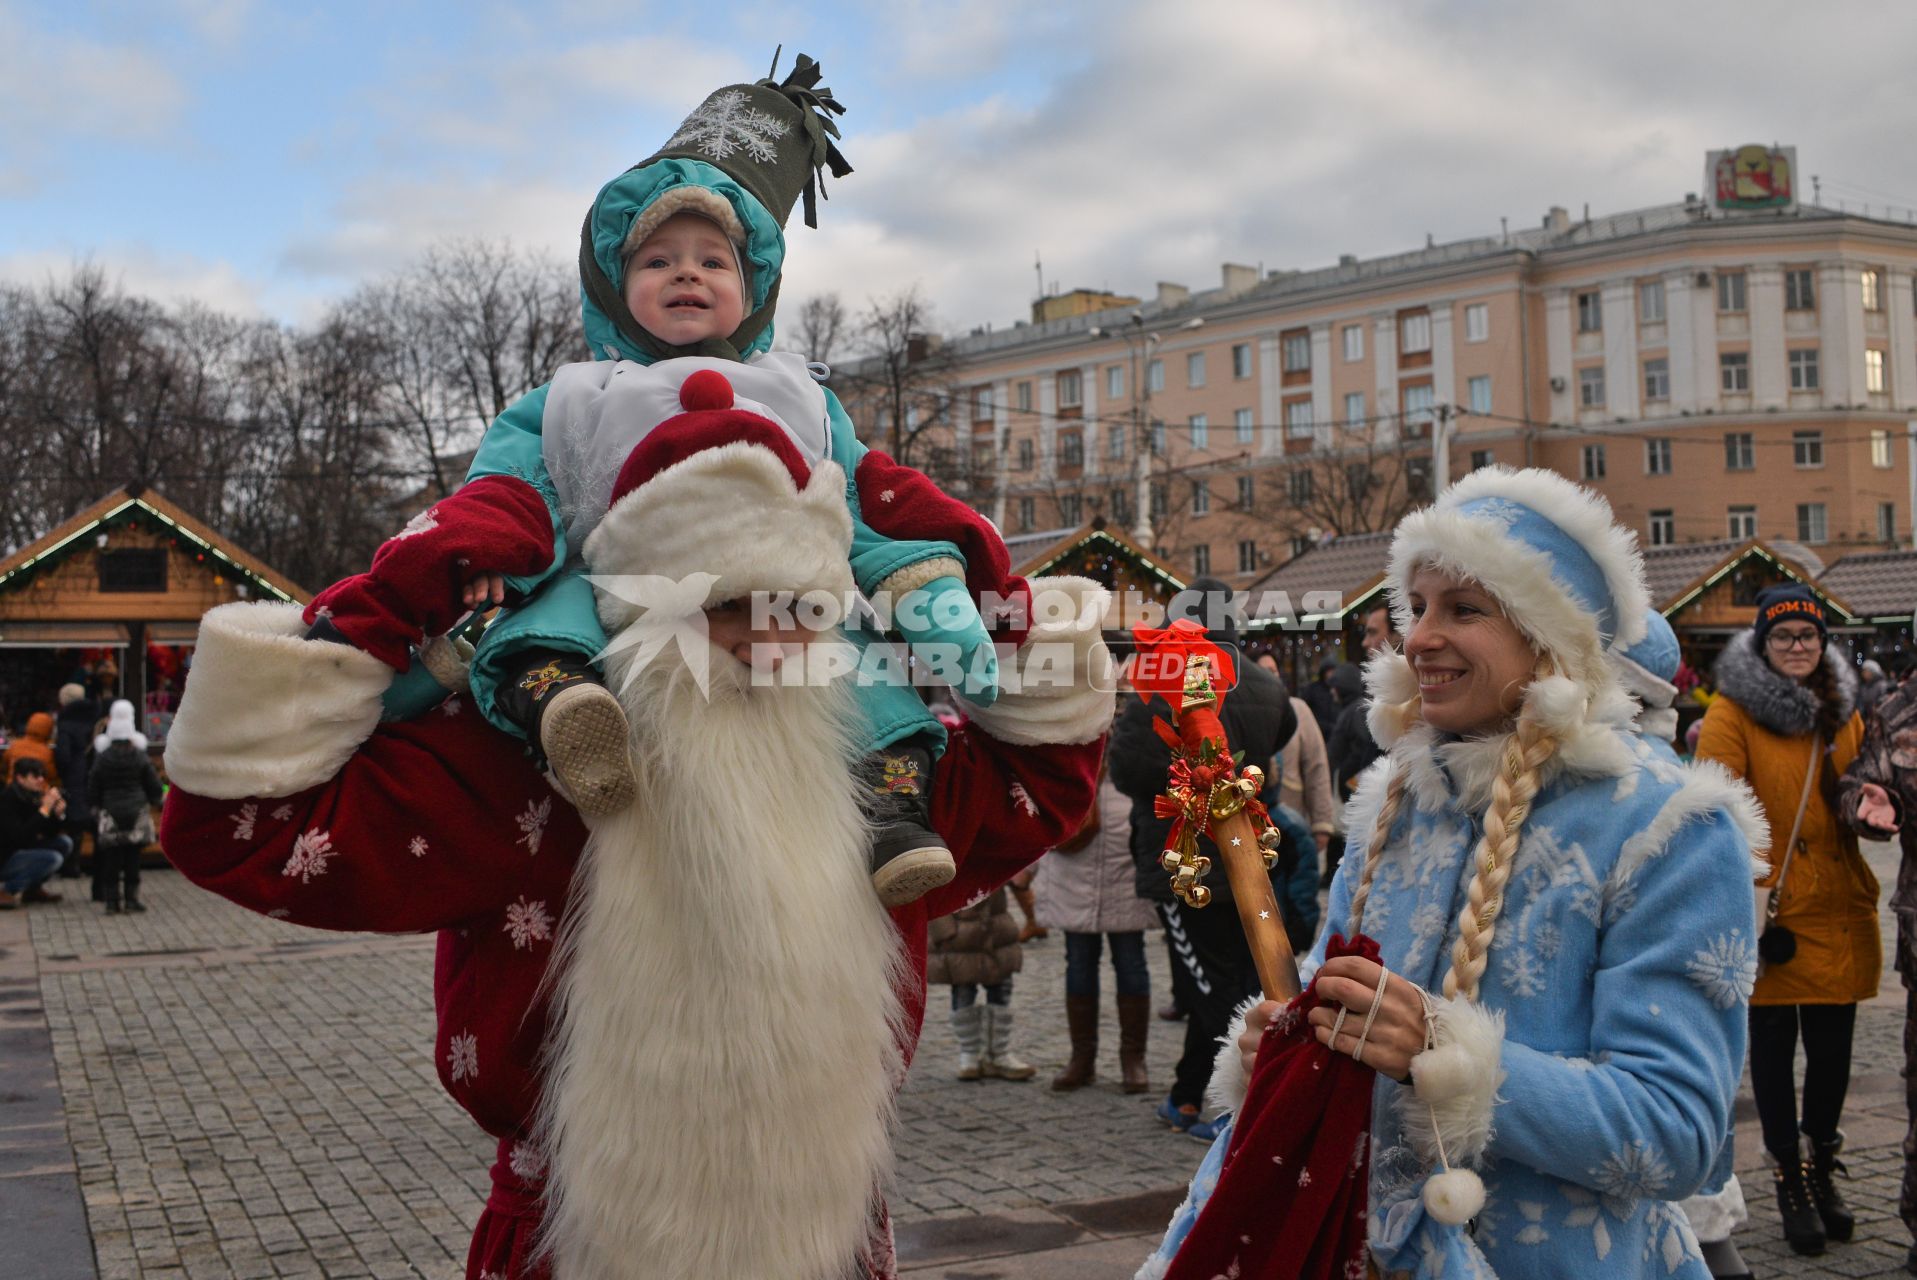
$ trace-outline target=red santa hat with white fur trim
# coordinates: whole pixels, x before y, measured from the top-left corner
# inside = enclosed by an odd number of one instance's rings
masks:
[[[732,385],[716,370],[702,370],[686,380],[679,395],[684,412],[655,426],[629,454],[613,487],[608,513],[584,543],[583,556],[593,576],[648,575],[683,581],[697,574],[714,575],[703,602],[708,605],[758,592],[825,592],[842,601],[855,589],[848,560],[852,529],[842,469],[828,459],[809,465],[787,433],[769,419],[734,407]],[[602,609],[623,612],[608,593],[601,592]],[[631,620],[607,618],[609,627]]]

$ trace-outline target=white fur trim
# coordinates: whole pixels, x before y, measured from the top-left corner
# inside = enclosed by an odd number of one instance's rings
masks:
[[[1679,1205],[1700,1243],[1713,1243],[1729,1239],[1736,1228],[1748,1221],[1749,1215],[1739,1179],[1732,1173],[1723,1188],[1714,1193],[1701,1193],[1682,1201]]]
[[[1236,1112],[1242,1105],[1248,1089],[1248,1079],[1237,1043],[1244,1030],[1248,1012],[1265,998],[1260,993],[1246,998],[1236,1009],[1223,1036],[1218,1040],[1219,1047],[1205,1095],[1206,1104],[1216,1111]]]
[[[1134,1280],[1163,1280],[1169,1271],[1173,1258],[1154,1255],[1145,1262],[1135,1274]],[[1181,1205],[1180,1214],[1190,1205],[1188,1200],[1186,1205]]]
[[[1060,576],[1032,580],[1032,623],[1025,643],[998,668],[1002,692],[991,707],[979,707],[961,699],[967,716],[993,737],[1014,745],[1087,744],[1107,732],[1115,709],[1114,663],[1100,632],[1111,595],[1103,586],[1087,578]]]
[[[1364,677],[1368,695],[1367,722],[1374,740],[1381,748],[1388,750],[1416,723],[1413,702],[1419,696],[1415,673],[1402,653],[1386,648],[1373,655],[1364,666]]]
[[[852,530],[841,469],[831,461],[816,464],[803,491],[777,457],[765,448],[743,441],[735,441],[700,452],[668,467],[617,500],[583,546],[584,560],[595,576],[643,575],[685,582],[698,573],[714,577],[699,607],[757,592],[824,592],[843,603],[855,589],[847,558]],[[623,629],[639,616],[640,606],[604,589],[599,594],[601,617],[609,636]]]
[[[747,236],[734,208],[724,196],[709,188],[693,185],[682,185],[665,191],[636,216],[621,247],[622,262],[638,249],[661,224],[679,213],[694,213],[716,223],[732,244],[735,258],[743,276],[745,262],[742,247],[747,243]]]
[[[899,598],[911,591],[922,588],[938,578],[948,576],[964,579],[967,567],[955,557],[937,556],[902,567],[878,582],[872,595],[890,595],[895,605]]]
[[[1684,766],[1684,779],[1648,825],[1630,836],[1624,843],[1607,885],[1607,894],[1630,881],[1648,861],[1666,852],[1678,831],[1691,820],[1714,813],[1726,813],[1751,848],[1751,873],[1755,880],[1768,875],[1769,828],[1758,803],[1747,784],[1715,761],[1699,760]]]
[[[1426,1181],[1422,1194],[1423,1203],[1434,1218],[1447,1225],[1460,1226],[1468,1222],[1482,1210],[1487,1195],[1479,1174],[1468,1168],[1452,1168],[1433,1175]]]
[[[1454,1168],[1478,1162],[1491,1138],[1497,1090],[1506,1078],[1500,1063],[1505,1022],[1502,1012],[1488,1010],[1465,998],[1435,1000],[1434,1046],[1411,1059],[1412,1094],[1399,1096],[1405,1134],[1421,1157],[1431,1163],[1440,1159],[1436,1137],[1442,1134],[1444,1155]]]
[[[165,760],[169,779],[193,794],[213,799],[292,795],[331,779],[379,724],[382,696],[394,674],[384,663],[346,644],[306,640],[300,605],[250,602],[218,606],[202,618],[193,666],[167,742]]]
[[[470,669],[474,653],[474,646],[465,640],[440,636],[430,638],[418,649],[418,657],[425,668],[442,687],[454,692],[464,691],[469,685]]]

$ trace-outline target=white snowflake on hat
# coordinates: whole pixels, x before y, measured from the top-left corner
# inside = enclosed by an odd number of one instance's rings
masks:
[[[666,145],[667,149],[679,147],[700,151],[717,159],[726,159],[742,148],[755,160],[768,163],[776,158],[775,143],[789,132],[789,124],[748,105],[746,95],[742,90],[733,89],[715,94],[689,116]]]

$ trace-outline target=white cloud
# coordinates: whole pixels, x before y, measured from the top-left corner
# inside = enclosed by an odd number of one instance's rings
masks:
[[[0,4],[0,147],[33,149],[37,153],[59,135],[152,138],[166,133],[176,124],[187,97],[183,84],[156,56],[135,46],[54,33],[34,28],[12,5]]]
[[[49,251],[0,255],[0,280],[33,288],[67,279],[79,264],[97,265],[120,289],[172,306],[194,301],[235,316],[289,315],[287,311],[267,305],[274,301],[298,311],[303,309],[295,298],[268,299],[260,282],[226,261],[208,260],[186,253],[163,253],[146,244],[125,243],[98,247],[82,257]]]

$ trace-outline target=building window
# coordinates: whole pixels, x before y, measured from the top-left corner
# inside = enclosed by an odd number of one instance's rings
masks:
[[[1309,400],[1289,401],[1284,406],[1284,416],[1287,437],[1293,439],[1311,439],[1314,434],[1313,404]]]
[[[1343,358],[1347,363],[1361,361],[1364,356],[1364,331],[1362,325],[1353,324],[1344,326],[1341,331]]]
[[[1166,429],[1163,420],[1155,419],[1150,422],[1150,448],[1153,455],[1162,456],[1166,450]]]
[[[1055,376],[1057,403],[1059,407],[1071,407],[1082,406],[1083,400],[1081,372],[1075,369],[1059,371]]]
[[[1739,313],[1747,311],[1746,292],[1746,274],[1741,271],[1720,271],[1716,277],[1717,291],[1717,308],[1720,313]]]
[[[1429,383],[1406,386],[1403,390],[1403,419],[1408,432],[1420,435],[1427,431],[1432,421],[1435,402],[1434,388]]]
[[[1643,364],[1644,386],[1644,396],[1647,401],[1667,401],[1670,397],[1670,375],[1668,358],[1647,359]]]
[[[1164,368],[1162,359],[1151,359],[1146,366],[1146,390],[1153,393],[1164,391],[1165,386]]]
[[[1605,404],[1605,374],[1602,366],[1589,366],[1578,369],[1579,403],[1582,408],[1602,408]]]
[[[1825,504],[1820,503],[1797,504],[1797,541],[1812,545],[1821,544],[1827,541],[1827,514]]]
[[[1654,509],[1648,512],[1648,526],[1649,542],[1652,547],[1672,545],[1675,541],[1674,513],[1671,509]]]
[[[1188,417],[1191,446],[1194,450],[1204,450],[1209,448],[1208,416],[1204,414],[1195,414]]]
[[[1489,449],[1471,450],[1469,457],[1470,461],[1470,469],[1474,471],[1494,464],[1495,460],[1494,452]]]
[[[1193,480],[1191,484],[1191,511],[1193,515],[1204,515],[1209,513],[1209,491],[1208,482],[1204,480]]]
[[[1255,496],[1255,478],[1247,475],[1237,477],[1237,508],[1242,511],[1249,511],[1254,504]]]
[[[1032,384],[1028,381],[1020,381],[1015,388],[1015,400],[1017,409],[1022,412],[1030,412],[1032,408]]]
[[[1115,401],[1123,398],[1125,394],[1125,370],[1123,365],[1114,365],[1106,367],[1105,386],[1106,398]]]
[[[1606,475],[1606,461],[1605,446],[1601,444],[1590,444],[1582,447],[1581,456],[1581,478],[1585,480],[1603,480]]]
[[[1211,572],[1209,544],[1198,544],[1192,550],[1194,576],[1204,576]]]
[[[1313,543],[1307,535],[1294,535],[1289,539],[1290,554],[1293,559],[1300,556],[1312,549]]]
[[[1238,570],[1242,575],[1255,572],[1257,565],[1257,543],[1253,540],[1239,540],[1238,545]]]
[[[1641,282],[1638,287],[1638,303],[1639,321],[1643,324],[1660,324],[1666,321],[1665,292],[1664,282],[1660,279]]]
[[[1793,432],[1792,440],[1794,465],[1799,468],[1821,468],[1824,464],[1824,454],[1821,430],[1802,430]]]
[[[1074,430],[1059,434],[1060,465],[1067,467],[1081,467],[1084,462],[1083,438],[1081,432]]]
[[[1017,469],[1021,471],[1030,471],[1033,467],[1035,450],[1033,441],[1029,439],[1023,439],[1018,442],[1017,451]]]
[[[1727,433],[1724,437],[1726,470],[1745,471],[1754,469],[1754,439],[1752,433]]]
[[[1645,443],[1645,467],[1647,475],[1669,475],[1672,470],[1672,441],[1667,438],[1646,438]]]
[[[1255,427],[1253,410],[1246,408],[1234,410],[1234,423],[1235,443],[1242,445],[1253,444]]]
[[[1125,457],[1127,426],[1122,424],[1112,424],[1106,428],[1107,448],[1107,457],[1115,460]]]
[[[1400,352],[1406,354],[1426,352],[1431,348],[1430,317],[1427,311],[1420,310],[1402,315],[1400,321]]]
[[[1749,356],[1747,352],[1726,352],[1720,354],[1720,382],[1722,392],[1728,394],[1748,393],[1750,387],[1749,376]]]
[[[1734,505],[1727,508],[1728,524],[1728,535],[1731,539],[1741,541],[1755,538],[1757,534],[1757,508],[1753,505]]]
[[[1492,411],[1492,389],[1490,375],[1481,375],[1469,378],[1467,382],[1468,401],[1470,412],[1479,415],[1489,415]]]
[[[1815,298],[1812,269],[1792,269],[1785,272],[1785,308],[1790,311],[1806,311],[1815,309]]]
[[[97,554],[98,589],[103,593],[151,593],[164,594],[167,590],[167,551],[162,548],[121,548],[102,550]]]
[[[1790,389],[1794,391],[1815,391],[1819,388],[1818,348],[1793,349],[1788,352],[1789,382]]]
[[[1122,523],[1128,520],[1128,496],[1126,490],[1122,488],[1115,488],[1110,491],[1109,498],[1109,507],[1114,521]]]
[[[1866,311],[1877,311],[1882,309],[1881,301],[1879,272],[1873,270],[1864,270],[1861,275],[1862,308]]]
[[[1872,348],[1865,351],[1865,385],[1867,393],[1880,394],[1886,392],[1885,363],[1885,353],[1881,350]]]
[[[1285,334],[1281,340],[1282,371],[1286,373],[1296,373],[1309,371],[1311,364],[1311,345],[1308,330]]]
[[[1362,424],[1366,418],[1365,405],[1365,394],[1361,392],[1346,393],[1344,400],[1344,422],[1346,426],[1356,426]]]
[[[1059,498],[1059,507],[1062,525],[1066,527],[1075,527],[1082,523],[1082,504],[1080,495],[1070,494]]]
[[[1167,486],[1163,483],[1154,483],[1150,486],[1151,518],[1155,520],[1161,520],[1167,515],[1169,498]]]
[[[1870,452],[1872,467],[1886,469],[1892,465],[1890,432],[1886,429],[1872,429],[1870,436]]]
[[[1021,530],[1031,531],[1034,521],[1034,498],[1027,496],[1018,499],[1018,519]]]
[[[1602,304],[1601,293],[1597,291],[1590,291],[1577,293],[1578,328],[1580,332],[1593,333],[1602,331]]]
[[[1252,350],[1250,344],[1236,344],[1231,349],[1233,377],[1238,380],[1251,377],[1253,373]]]
[[[1877,510],[1877,541],[1890,544],[1895,542],[1895,504],[1890,502],[1879,502]]]
[[[993,389],[989,384],[972,388],[972,414],[975,421],[990,419],[994,415]]]
[[[1314,489],[1313,473],[1307,469],[1297,469],[1288,473],[1287,480],[1288,499],[1295,504],[1303,504],[1312,500]]]
[[[1187,383],[1189,388],[1199,388],[1206,385],[1206,361],[1204,352],[1195,352],[1187,354]]]
[[[1489,323],[1487,303],[1470,304],[1465,307],[1465,340],[1470,343],[1487,341]]]

